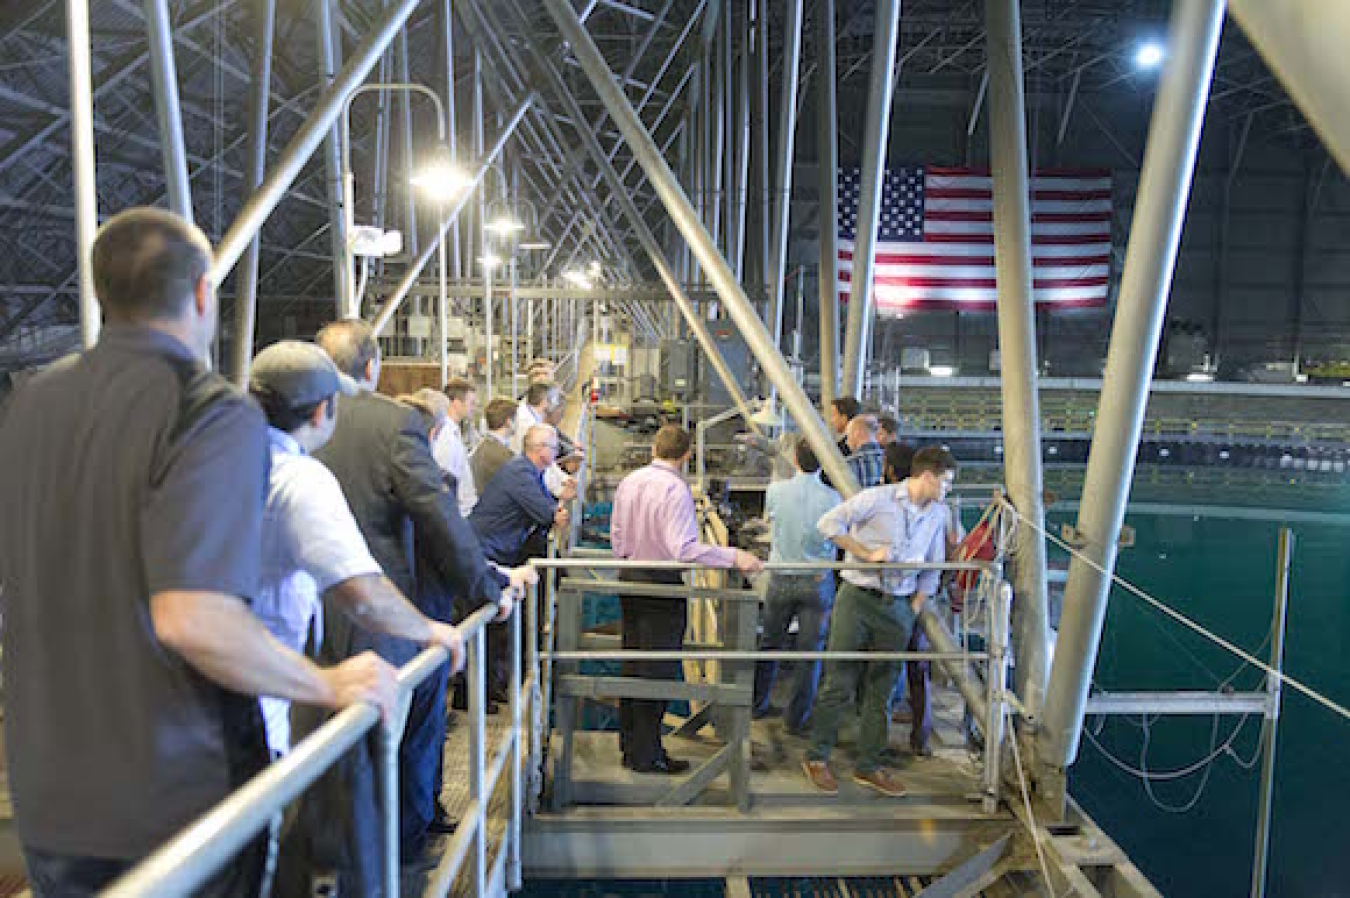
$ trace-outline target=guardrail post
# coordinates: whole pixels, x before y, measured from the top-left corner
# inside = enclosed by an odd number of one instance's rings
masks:
[[[539,653],[540,590],[537,584],[529,587],[526,603],[526,641],[530,666],[530,732],[528,809],[532,813],[538,810],[542,784],[542,743],[546,710],[542,708],[541,669]],[[554,572],[550,567],[540,571],[541,578],[552,578]]]
[[[379,753],[379,777],[384,849],[382,868],[385,895],[389,898],[397,898],[400,894],[400,831],[399,808],[399,747],[404,731],[411,700],[412,687],[408,687],[400,696],[396,716],[380,724]]]
[[[506,882],[508,891],[520,890],[522,884],[520,840],[521,834],[524,779],[524,768],[522,748],[522,736],[523,720],[521,695],[522,689],[522,615],[518,610],[509,620],[510,634],[509,709],[511,717],[511,748],[510,768],[511,776],[510,805],[510,817],[505,846],[507,854],[506,871]]]
[[[487,857],[486,821],[489,798],[485,784],[485,760],[486,738],[485,705],[486,701],[485,628],[475,633],[468,646],[467,673],[469,696],[469,794],[474,813],[473,818],[462,822],[474,828],[469,856],[470,870],[470,895],[483,896],[486,891]]]
[[[996,585],[995,595],[989,605],[988,650],[989,654],[987,682],[987,720],[985,730],[985,755],[983,808],[986,813],[995,813],[999,801],[1001,754],[1005,720],[1003,695],[1005,686],[1007,649],[1012,586],[1003,580]]]

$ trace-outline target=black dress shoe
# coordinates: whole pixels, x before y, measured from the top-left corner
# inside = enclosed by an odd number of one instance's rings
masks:
[[[435,815],[428,825],[427,830],[429,834],[442,835],[450,835],[456,832],[458,822],[447,815],[443,807],[438,807]]]
[[[668,775],[677,775],[687,772],[690,768],[690,762],[667,755],[648,764],[629,766],[633,771],[638,773]]]

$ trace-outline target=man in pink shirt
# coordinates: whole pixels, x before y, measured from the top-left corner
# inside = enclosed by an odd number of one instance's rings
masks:
[[[690,454],[691,436],[681,426],[665,425],[656,433],[651,464],[625,477],[616,491],[611,522],[611,545],[616,558],[651,561],[676,561],[751,572],[762,569],[760,560],[746,551],[700,543],[695,503],[682,474]],[[624,766],[641,773],[678,774],[690,768],[688,762],[668,756],[661,743],[661,727],[667,701],[623,699],[620,706],[620,738]],[[621,596],[623,649],[669,650],[682,648],[687,621],[687,599]],[[624,662],[623,676],[671,680],[683,679],[680,661]],[[681,571],[624,570],[619,579],[642,583],[683,584]]]

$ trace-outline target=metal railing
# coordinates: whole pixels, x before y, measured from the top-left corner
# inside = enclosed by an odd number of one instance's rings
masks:
[[[103,894],[120,898],[189,895],[205,883],[269,826],[271,820],[310,786],[378,724],[380,728],[380,753],[377,769],[382,819],[384,892],[388,897],[400,894],[398,783],[398,752],[412,691],[449,659],[445,648],[428,648],[398,671],[400,712],[385,721],[371,704],[354,705],[336,714],[321,727],[110,886]],[[520,887],[520,836],[523,807],[522,691],[535,689],[538,660],[534,626],[530,627],[532,674],[522,682],[522,626],[519,612],[503,625],[510,627],[510,730],[487,758],[485,648],[486,628],[498,611],[492,604],[472,613],[460,626],[466,640],[470,734],[469,805],[444,856],[430,876],[425,895],[447,895],[466,859],[470,861],[474,895],[486,894],[489,881],[504,877],[507,888]],[[501,848],[491,871],[487,865],[487,823],[490,798],[504,773],[511,777],[509,817]],[[529,619],[535,620],[535,588],[524,602]]]
[[[547,558],[531,562],[543,575],[544,590],[534,586],[509,622],[509,728],[498,744],[489,747],[486,720],[485,630],[496,613],[495,605],[482,608],[463,621],[469,706],[469,799],[454,836],[428,879],[424,895],[447,895],[468,862],[470,894],[479,896],[521,885],[521,831],[526,805],[536,808],[543,788],[544,743],[548,740],[555,662],[671,658],[733,662],[776,660],[949,660],[988,663],[988,719],[979,722],[986,732],[983,784],[985,809],[992,811],[999,797],[999,750],[1002,739],[1010,590],[1001,580],[998,562],[898,563],[770,563],[764,569],[770,573],[852,570],[899,571],[919,570],[976,571],[997,588],[998,600],[989,602],[989,638],[985,652],[837,652],[721,650],[639,651],[574,651],[556,648],[558,591],[552,571],[714,571],[706,566],[673,562],[628,561],[605,558]],[[385,895],[400,895],[398,753],[412,691],[448,660],[444,648],[428,648],[398,671],[399,712],[385,721],[371,704],[347,707],[118,880],[102,894],[116,897],[189,895],[204,884],[268,827],[271,821],[375,727],[381,728],[377,774],[380,781]],[[489,807],[504,776],[509,782],[507,821],[494,862],[488,865]],[[673,587],[671,599],[730,591],[703,587]],[[650,589],[652,585],[623,582],[622,587]],[[541,651],[541,631],[551,643]],[[613,584],[595,581],[600,590]],[[748,735],[748,706],[744,732]]]

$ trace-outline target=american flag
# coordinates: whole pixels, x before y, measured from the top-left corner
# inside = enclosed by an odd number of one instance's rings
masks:
[[[986,171],[906,165],[886,172],[875,253],[874,296],[877,314],[896,315],[915,309],[995,309],[997,295],[992,222],[992,176]],[[1109,172],[1045,172],[1032,179],[1032,247],[1035,302],[1042,308],[1100,306],[1106,303],[1110,275],[1112,187]],[[859,168],[839,171],[839,209],[838,286],[841,302],[847,302],[850,289],[861,184]]]

